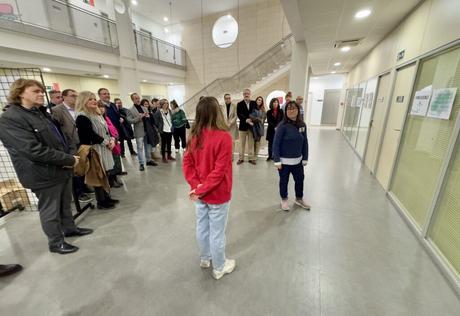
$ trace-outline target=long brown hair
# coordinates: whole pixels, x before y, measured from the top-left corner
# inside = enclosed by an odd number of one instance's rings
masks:
[[[20,95],[25,91],[25,89],[31,86],[35,86],[39,87],[42,91],[44,93],[46,92],[45,88],[42,83],[36,80],[30,79],[21,78],[14,81],[10,88],[9,96],[8,97],[8,101],[13,104],[20,105],[21,105],[21,99]]]
[[[187,144],[187,150],[191,151],[202,148],[202,131],[206,129],[227,131],[228,127],[224,119],[219,103],[215,97],[203,97],[198,103],[196,109],[196,113],[195,120],[193,124],[190,132],[190,136],[189,140]]]

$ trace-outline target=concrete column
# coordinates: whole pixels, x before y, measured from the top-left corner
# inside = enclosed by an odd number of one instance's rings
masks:
[[[289,89],[292,93],[294,101],[297,96],[303,96],[304,100],[304,115],[306,115],[307,111],[308,83],[309,71],[308,54],[306,44],[303,40],[303,42],[295,42],[292,49],[291,66],[290,76],[289,81]]]
[[[137,69],[137,50],[136,48],[134,31],[132,25],[132,21],[129,8],[130,6],[130,1],[126,0],[122,0],[126,8],[125,12],[121,14],[115,11],[117,27],[117,33],[120,55],[120,66],[118,78],[119,78],[118,82],[119,86],[120,96],[124,104],[131,104],[132,103],[129,97],[130,94],[134,92],[140,93],[140,80]]]

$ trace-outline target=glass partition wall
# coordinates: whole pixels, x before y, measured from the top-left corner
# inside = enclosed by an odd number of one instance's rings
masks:
[[[436,249],[436,253],[447,266],[454,272],[457,284],[460,284],[460,151],[459,139],[460,121],[459,117],[460,107],[460,45],[421,60],[419,64],[417,75],[400,144],[398,156],[393,173],[392,182],[390,188],[390,196],[408,217],[423,237]]]

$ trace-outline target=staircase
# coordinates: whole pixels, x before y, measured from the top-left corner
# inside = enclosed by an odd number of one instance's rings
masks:
[[[291,60],[292,49],[294,42],[293,34],[290,34],[268,49],[239,71],[232,76],[228,77],[218,78],[213,81],[204,87],[183,103],[182,106],[188,117],[192,118],[195,114],[195,108],[201,96],[214,96],[220,101],[225,93],[229,93],[233,96],[237,95],[241,96],[243,89],[249,88],[270,76],[288,64]],[[239,98],[233,98],[236,100]]]

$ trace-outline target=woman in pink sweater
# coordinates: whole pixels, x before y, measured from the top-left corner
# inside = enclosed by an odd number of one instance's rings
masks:
[[[212,259],[213,270],[212,275],[215,279],[219,279],[234,270],[236,263],[231,259],[226,259],[225,252],[225,246],[226,242],[225,235],[232,185],[232,140],[217,100],[213,97],[205,97],[197,104],[195,122],[191,130],[190,137],[183,160],[183,169],[184,175],[191,188],[189,195],[190,199],[196,203],[196,237],[200,249],[201,268],[210,268]]]

